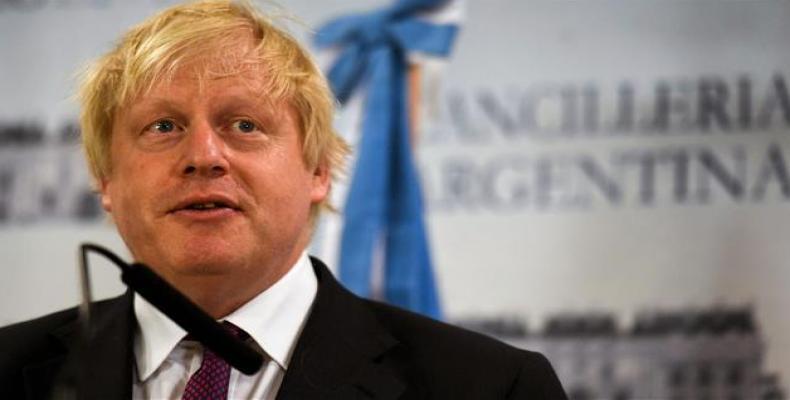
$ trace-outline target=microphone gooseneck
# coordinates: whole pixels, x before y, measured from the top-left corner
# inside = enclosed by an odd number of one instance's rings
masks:
[[[105,256],[122,270],[121,279],[127,286],[140,295],[214,353],[225,360],[234,368],[248,375],[254,374],[261,368],[263,361],[262,355],[228,332],[217,322],[184,295],[158,275],[149,267],[141,263],[128,264],[119,257],[104,247],[94,244],[86,243],[81,245],[81,279],[83,291],[83,303],[81,310],[86,317],[90,317],[90,286],[87,270],[87,252],[92,251]]]

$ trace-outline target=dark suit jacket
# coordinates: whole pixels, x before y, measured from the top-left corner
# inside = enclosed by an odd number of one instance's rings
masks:
[[[279,391],[278,399],[533,399],[559,400],[567,398],[548,361],[540,354],[517,349],[481,335],[440,323],[384,304],[360,299],[340,286],[321,262],[314,259],[313,264],[319,283],[318,294]],[[76,351],[81,343],[76,309],[72,309],[0,329],[0,399],[47,399],[56,381],[66,382],[65,388],[81,377],[88,382],[88,393],[82,392],[79,398],[102,399],[130,399],[132,390],[133,364],[132,342],[136,324],[132,307],[132,295],[128,293],[121,297],[97,303],[92,311],[95,337],[84,351]]]

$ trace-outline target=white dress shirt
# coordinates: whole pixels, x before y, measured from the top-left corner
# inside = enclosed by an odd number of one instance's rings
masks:
[[[308,316],[317,291],[317,280],[307,255],[303,253],[291,270],[272,286],[223,319],[232,323],[247,332],[265,355],[263,367],[256,375],[247,376],[232,368],[229,382],[228,399],[275,399],[288,366],[291,356]],[[133,399],[180,399],[190,376],[200,368],[203,352],[202,345],[193,341],[182,341],[187,333],[141,297],[134,295],[134,311],[139,325],[134,338],[134,354],[136,363],[133,395]]]

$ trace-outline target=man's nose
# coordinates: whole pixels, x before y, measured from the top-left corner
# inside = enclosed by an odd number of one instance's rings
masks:
[[[204,123],[194,124],[188,132],[185,145],[185,153],[184,162],[182,168],[182,174],[185,176],[206,177],[211,178],[225,175],[228,171],[228,163],[225,144],[222,138],[219,134],[210,124]]]

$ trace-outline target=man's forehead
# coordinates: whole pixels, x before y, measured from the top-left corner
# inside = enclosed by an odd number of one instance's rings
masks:
[[[232,62],[224,60],[210,59],[206,60],[196,60],[177,67],[154,80],[149,89],[140,94],[145,96],[181,88],[195,88],[202,92],[208,90],[215,90],[219,88],[224,88],[247,91],[262,96],[266,95],[267,89],[270,90],[272,85],[266,69],[260,62]]]
[[[142,88],[138,94],[132,97],[127,104],[131,105],[142,102],[160,102],[177,97],[182,93],[188,91],[192,96],[207,97],[228,97],[272,104],[283,100],[274,95],[275,89],[267,69],[259,60],[217,57],[213,55],[190,60],[172,68],[159,75],[146,87]]]
[[[181,85],[188,85],[191,81],[200,84],[209,84],[213,81],[236,77],[241,77],[254,90],[261,90],[269,83],[268,74],[263,61],[258,44],[251,30],[239,28],[200,44],[186,47],[160,60],[152,59],[146,62],[151,66],[149,71],[138,77],[147,79],[149,83],[140,85],[138,95],[143,94],[155,87],[166,86],[176,81]]]

